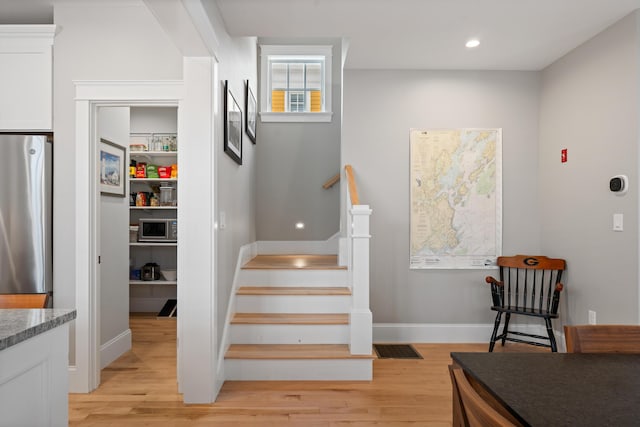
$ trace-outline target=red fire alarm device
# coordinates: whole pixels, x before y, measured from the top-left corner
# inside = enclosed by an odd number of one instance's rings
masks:
[[[566,148],[561,150],[561,161],[562,163],[566,163],[567,161],[567,150]]]

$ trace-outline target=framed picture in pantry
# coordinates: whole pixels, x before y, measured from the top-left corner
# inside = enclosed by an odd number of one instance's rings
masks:
[[[242,112],[239,105],[230,91],[228,80],[224,80],[224,151],[235,161],[240,165],[242,164]]]
[[[126,167],[125,163],[126,159],[126,148],[105,139],[101,138],[99,148],[100,191],[102,195],[118,197],[125,197],[126,191]]]
[[[257,110],[257,104],[256,99],[250,87],[249,80],[246,80],[245,85],[245,90],[246,94],[245,99],[245,114],[246,120],[245,126],[247,135],[254,145],[256,142],[256,132]]]

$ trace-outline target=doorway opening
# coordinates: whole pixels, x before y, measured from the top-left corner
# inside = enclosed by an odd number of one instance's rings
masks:
[[[120,209],[120,221],[101,221],[102,201],[98,167],[101,133],[121,142],[125,147],[129,145],[129,130],[125,124],[119,131],[110,129],[107,133],[104,125],[111,120],[119,120],[123,123],[129,120],[129,109],[139,107],[171,107],[175,113],[183,96],[183,84],[180,80],[154,83],[144,82],[135,85],[130,82],[76,82],[76,201],[76,305],[77,313],[75,333],[75,367],[70,368],[70,392],[90,392],[100,384],[101,354],[106,349],[105,357],[116,354],[132,342],[128,326],[106,342],[102,342],[102,306],[109,303],[110,294],[103,302],[101,279],[102,270],[112,270],[107,268],[101,268],[103,246],[101,236],[111,232],[100,228],[104,225],[112,225],[118,228],[120,252],[126,254],[123,269],[118,269],[124,277],[126,288],[125,294],[128,301],[128,259],[129,221],[128,217],[129,195],[126,191],[123,197],[113,197],[109,207]],[[127,325],[129,307],[124,308]],[[121,305],[112,314],[124,311]],[[125,153],[125,162],[130,161]]]
[[[100,198],[97,211],[99,267],[99,357],[101,370],[131,349],[132,333],[129,324],[129,313],[164,316],[167,305],[173,308],[166,313],[173,318],[177,313],[177,241],[175,234],[166,235],[171,224],[177,224],[177,107],[151,106],[99,106],[96,110],[97,148],[101,168],[98,175]],[[144,227],[151,227],[154,232],[163,231],[162,235],[146,236],[139,232],[140,224]]]

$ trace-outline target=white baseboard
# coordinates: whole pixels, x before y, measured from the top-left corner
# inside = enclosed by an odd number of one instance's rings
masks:
[[[373,323],[373,339],[374,343],[380,342],[393,343],[407,342],[420,343],[479,343],[488,342],[493,328],[493,324],[428,324],[406,323]]]
[[[68,369],[69,381],[69,393],[89,393],[90,391],[86,389],[87,386],[86,381],[81,381],[80,374],[78,370],[76,365],[69,365]]]
[[[373,343],[489,343],[494,324],[425,324],[403,323],[373,323]],[[510,329],[518,331],[531,333],[546,336],[546,330],[543,325],[510,324]],[[565,351],[564,334],[555,329],[554,331],[559,351]]]
[[[100,369],[104,368],[110,364],[122,355],[131,349],[132,343],[131,329],[127,329],[117,336],[100,346]]]

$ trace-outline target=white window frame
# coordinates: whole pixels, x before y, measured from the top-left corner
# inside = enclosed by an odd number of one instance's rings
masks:
[[[332,67],[332,45],[260,45],[260,62],[261,66],[260,85],[260,117],[262,122],[331,122],[332,118],[332,87],[331,83]],[[277,55],[324,56],[324,74],[323,78],[324,82],[323,88],[324,106],[324,111],[320,112],[272,112],[270,104],[271,97],[269,93],[269,56]]]

